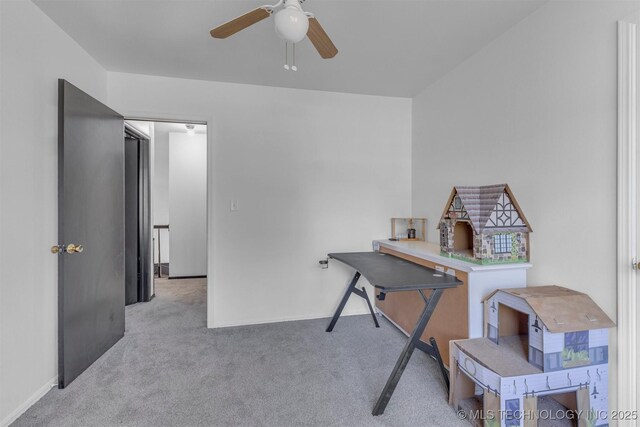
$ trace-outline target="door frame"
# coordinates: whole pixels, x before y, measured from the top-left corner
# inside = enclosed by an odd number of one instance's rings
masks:
[[[636,24],[621,19],[618,23],[618,148],[617,165],[618,169],[617,186],[618,205],[617,214],[617,360],[617,408],[612,409],[636,411],[638,407],[637,375],[638,353],[637,297],[638,271],[634,266],[638,263],[637,244],[637,165],[636,138],[637,122],[637,107],[636,84],[637,74],[636,59]]]
[[[128,136],[138,140],[138,216],[137,220],[138,228],[137,238],[138,244],[138,259],[137,263],[138,279],[138,295],[137,302],[148,302],[153,296],[153,289],[152,284],[153,278],[152,259],[150,262],[150,254],[152,250],[152,234],[153,226],[151,223],[151,200],[150,195],[151,191],[150,174],[150,136],[146,135],[127,123],[125,118],[124,138]]]
[[[207,328],[214,328],[213,314],[214,310],[213,304],[214,284],[214,259],[213,255],[214,247],[213,241],[214,223],[214,190],[213,167],[214,152],[213,135],[213,129],[214,118],[210,116],[186,115],[177,115],[173,117],[164,116],[164,113],[150,112],[136,112],[133,114],[126,114],[126,110],[123,115],[125,122],[130,121],[162,122],[169,123],[181,123],[207,126],[206,143],[207,154],[206,181],[206,207],[207,211],[206,216],[207,220],[206,225],[207,247],[207,285],[206,289],[207,299],[206,303],[207,315]],[[150,188],[153,188],[154,177],[155,173],[153,162],[153,154],[154,146],[150,143],[150,178],[149,182]],[[150,194],[151,213],[153,214],[153,190]],[[153,233],[153,216],[150,223],[151,228],[150,232]],[[153,284],[153,264],[150,271],[152,275],[151,278]],[[151,256],[151,263],[153,263],[153,256]]]

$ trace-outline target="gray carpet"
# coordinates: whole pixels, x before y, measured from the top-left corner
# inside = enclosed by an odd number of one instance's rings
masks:
[[[375,329],[370,316],[341,317],[333,333],[325,333],[328,319],[291,322],[210,330],[206,328],[205,288],[203,279],[160,281],[156,288],[156,298],[150,302],[127,307],[125,337],[64,390],[53,389],[16,421],[12,426],[227,426],[469,426],[458,419],[453,409],[448,406],[444,387],[436,363],[419,351],[415,352],[384,414],[377,417],[371,416],[371,410],[402,348],[405,337],[385,320],[381,320],[381,329]]]

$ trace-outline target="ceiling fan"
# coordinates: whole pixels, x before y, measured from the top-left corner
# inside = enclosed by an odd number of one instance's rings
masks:
[[[302,10],[300,3],[305,0],[280,0],[274,5],[264,5],[219,26],[209,31],[212,37],[220,39],[226,38],[272,15],[276,9],[280,9],[275,15],[275,27],[277,35],[287,42],[295,44],[307,37],[319,53],[321,57],[326,59],[334,57],[338,52],[335,46],[313,14]]]

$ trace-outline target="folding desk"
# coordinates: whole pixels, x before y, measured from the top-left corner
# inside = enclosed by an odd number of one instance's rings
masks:
[[[379,415],[383,413],[392,395],[413,352],[416,347],[435,356],[439,363],[440,367],[444,370],[435,341],[430,341],[435,348],[421,342],[420,338],[437,304],[444,289],[455,287],[463,283],[454,277],[391,255],[375,252],[356,252],[352,253],[328,253],[329,258],[337,260],[355,269],[356,271],[326,331],[331,332],[335,326],[338,319],[351,294],[356,294],[366,300],[377,328],[379,326],[364,287],[357,289],[356,284],[361,275],[368,279],[369,283],[380,290],[379,299],[384,299],[386,293],[404,291],[419,291],[425,303],[424,309],[406,343],[394,368],[372,412],[373,415]],[[431,290],[429,297],[425,296],[424,290]]]

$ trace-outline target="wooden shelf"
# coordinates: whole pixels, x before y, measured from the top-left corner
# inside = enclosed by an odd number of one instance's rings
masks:
[[[426,226],[427,218],[413,218],[391,218],[391,237],[400,241],[426,241]],[[413,228],[415,231],[416,238],[398,237],[401,236],[407,236],[407,232],[409,228]]]
[[[470,338],[478,338],[483,336],[483,298],[497,288],[514,288],[526,286],[526,270],[532,266],[528,263],[481,266],[439,255],[439,246],[431,243],[419,241],[393,241],[379,240],[374,242],[374,249],[403,259],[453,275],[464,283],[460,286],[445,290],[421,339],[428,344],[430,336],[435,338],[445,363],[449,362],[449,341]],[[407,335],[411,331],[424,305],[423,301],[419,293],[415,291],[388,293],[384,301],[376,300],[377,309]]]

